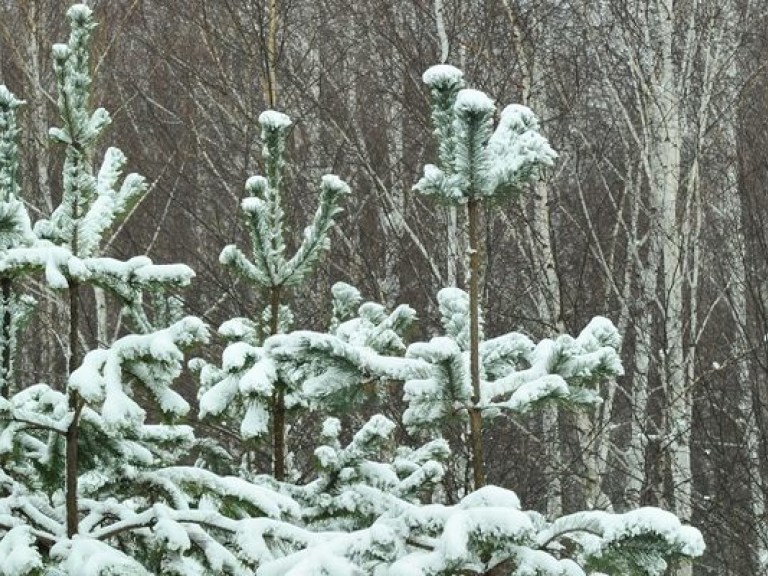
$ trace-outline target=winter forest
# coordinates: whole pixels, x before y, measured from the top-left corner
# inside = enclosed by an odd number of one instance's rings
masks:
[[[768,575],[768,237],[763,182],[768,174],[768,7],[759,0],[183,0],[97,0],[75,5],[58,0],[0,0],[0,576],[215,575],[302,576],[661,576]]]

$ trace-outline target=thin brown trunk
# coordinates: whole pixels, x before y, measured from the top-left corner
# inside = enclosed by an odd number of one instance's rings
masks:
[[[285,480],[285,392],[280,382],[278,381],[272,398],[273,408],[273,448],[274,476],[276,480],[281,481]],[[274,335],[278,333],[279,329],[279,312],[281,292],[281,286],[273,286],[270,290],[270,333]]]
[[[79,418],[82,407],[82,402],[77,391],[70,391],[69,406],[74,415],[66,434],[66,492],[65,496],[66,512],[67,536],[71,538],[78,533],[78,525],[79,521],[77,492],[78,488],[78,464]],[[72,373],[80,363],[78,348],[79,314],[79,287],[78,283],[70,279],[69,298],[70,317],[69,336],[69,359],[68,374]]]
[[[472,460],[475,491],[485,485],[485,477],[482,432],[482,416],[478,406],[480,401],[479,337],[479,274],[480,266],[478,246],[478,239],[480,211],[479,200],[473,198],[468,201],[469,245],[470,331],[470,374],[473,392],[471,405],[469,409],[470,429],[470,440],[472,452]]]
[[[10,384],[12,369],[12,356],[11,352],[12,340],[12,323],[11,310],[12,282],[10,278],[4,277],[0,282],[0,288],[2,291],[3,311],[2,324],[2,335],[3,345],[1,363],[2,361],[2,380],[0,390],[0,395],[5,398],[8,398],[10,394]]]

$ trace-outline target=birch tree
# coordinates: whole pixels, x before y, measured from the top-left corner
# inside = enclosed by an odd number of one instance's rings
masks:
[[[637,287],[644,310],[635,326],[636,339],[634,364],[637,372],[632,391],[635,418],[627,452],[628,504],[636,505],[643,485],[649,424],[649,369],[655,359],[665,408],[658,423],[665,448],[673,509],[683,518],[690,519],[693,511],[693,484],[691,458],[692,409],[696,376],[696,350],[702,329],[698,295],[701,270],[700,241],[703,212],[700,157],[707,127],[713,120],[713,84],[735,48],[724,34],[725,20],[711,18],[705,3],[696,3],[693,7],[670,1],[652,2],[645,11],[613,3],[585,9],[585,23],[592,31],[609,22],[619,30],[613,52],[602,48],[595,37],[593,56],[636,149],[647,193],[640,209],[647,225],[644,237],[629,236],[629,247],[638,275]],[[652,355],[652,327],[660,326],[663,347],[658,355]],[[626,67],[629,84],[620,84],[610,66]],[[681,566],[679,574],[690,574],[691,566]],[[694,151],[683,157],[686,146]]]

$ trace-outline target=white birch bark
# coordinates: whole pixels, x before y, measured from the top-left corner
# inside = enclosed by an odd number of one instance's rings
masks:
[[[673,0],[658,0],[646,14],[644,23],[647,48],[652,52],[637,59],[630,58],[630,66],[635,74],[641,122],[639,131],[646,155],[645,166],[649,191],[650,220],[647,274],[653,274],[643,282],[649,301],[651,285],[660,278],[656,298],[660,306],[664,348],[659,357],[660,378],[666,407],[661,419],[667,451],[673,512],[684,522],[691,522],[693,507],[693,483],[691,459],[691,439],[693,419],[693,387],[695,380],[695,357],[699,331],[698,295],[700,270],[700,235],[702,219],[699,167],[699,155],[710,116],[714,71],[720,68],[723,36],[715,24],[702,32],[697,20],[698,2],[685,8]],[[690,100],[692,71],[696,66],[702,70],[697,101]],[[653,323],[654,308],[648,308],[639,334],[649,333]],[[689,163],[683,165],[681,152],[686,141],[694,151]],[[692,574],[692,564],[685,562],[677,566],[676,575],[685,576]],[[642,440],[636,442],[636,447],[642,449]],[[647,403],[647,396],[637,399]]]
[[[735,167],[728,169],[727,179],[731,184],[722,210],[723,228],[732,232],[725,235],[729,277],[727,282],[733,323],[738,333],[730,348],[730,357],[734,359],[734,377],[739,386],[738,423],[742,436],[742,449],[746,458],[749,504],[755,527],[754,541],[750,546],[752,553],[752,565],[758,568],[758,574],[768,573],[768,526],[765,521],[767,509],[765,488],[768,484],[768,478],[763,472],[766,464],[757,419],[761,407],[755,403],[753,384],[755,376],[752,372],[747,355],[747,336],[745,332],[748,324],[747,293],[748,286],[744,261],[744,240],[741,219],[742,207],[738,190],[738,180]]]
[[[531,214],[530,251],[533,262],[534,277],[532,281],[537,288],[534,292],[538,319],[545,328],[545,336],[553,336],[565,332],[562,315],[559,278],[557,273],[553,247],[549,205],[550,188],[548,184],[539,181],[534,187],[531,205]],[[546,475],[548,480],[546,502],[547,514],[551,519],[563,515],[563,489],[561,476],[564,470],[558,406],[550,403],[542,411],[542,428],[546,457]],[[597,472],[591,468],[587,475],[594,477]],[[593,460],[585,459],[588,469]],[[535,107],[535,101],[529,104]]]
[[[644,207],[648,226],[644,239],[636,233],[636,220],[628,231],[628,252],[635,259],[638,299],[638,317],[634,324],[635,340],[631,397],[633,414],[629,443],[624,462],[626,473],[625,500],[630,507],[638,506],[644,484],[650,420],[648,416],[650,369],[656,365],[664,396],[665,411],[661,419],[666,443],[674,511],[684,521],[690,521],[692,489],[690,443],[692,417],[693,343],[687,340],[686,328],[696,324],[696,293],[699,261],[695,247],[699,228],[698,186],[694,167],[683,167],[681,153],[685,139],[697,141],[684,124],[687,102],[684,97],[697,54],[693,38],[697,2],[684,14],[675,0],[656,0],[615,23],[618,28],[613,49],[606,55],[627,67],[631,75],[631,101],[627,101],[601,56],[601,49],[596,49],[598,66],[640,158],[648,193]],[[652,335],[656,326],[662,327],[663,349],[654,364]],[[597,7],[585,17],[587,25],[600,25],[609,14]],[[686,168],[691,170],[688,190],[681,190]],[[679,574],[689,574],[691,567],[684,567]],[[689,220],[695,224],[683,226]]]
[[[534,184],[529,203],[524,196],[521,200],[521,208],[530,215],[529,226],[525,235],[528,244],[527,249],[532,264],[531,291],[536,316],[543,329],[543,335],[549,337],[565,332],[561,302],[561,287],[556,265],[550,209],[550,184],[542,180]],[[546,100],[541,91],[546,90],[543,59],[521,32],[516,7],[508,0],[502,0],[513,40],[513,49],[520,66],[521,103],[531,108],[541,119],[549,116]],[[544,407],[541,413],[542,437],[545,450],[545,472],[547,480],[546,513],[551,518],[563,515],[563,496],[562,475],[565,467],[563,460],[559,408],[551,404]],[[591,466],[592,461],[585,458],[584,463]],[[591,470],[590,474],[594,477],[597,471]]]
[[[682,236],[678,222],[679,190],[681,171],[681,105],[677,83],[679,71],[675,69],[672,52],[675,35],[673,2],[666,0],[657,4],[658,20],[655,24],[660,37],[658,56],[660,60],[659,73],[652,87],[652,99],[648,107],[649,124],[653,131],[650,135],[649,176],[651,211],[655,216],[651,231],[661,248],[662,286],[664,297],[663,323],[666,347],[661,359],[663,368],[661,378],[667,396],[670,450],[670,468],[673,491],[673,510],[682,521],[689,522],[691,518],[691,482],[690,439],[692,412],[691,391],[687,381],[687,370],[684,353],[684,319],[683,286],[685,272],[682,268]]]
[[[405,83],[402,75],[396,72],[394,97],[386,99],[387,115],[387,128],[385,134],[387,145],[390,190],[389,195],[389,206],[379,202],[378,211],[378,218],[381,229],[384,233],[384,275],[380,283],[381,301],[390,309],[394,309],[400,299],[401,287],[398,266],[402,259],[403,240],[405,236],[406,190],[402,168],[404,164],[404,110],[400,94],[404,93]],[[382,83],[386,82],[386,78],[381,78]]]
[[[749,498],[749,507],[755,526],[754,541],[750,542],[751,560],[758,574],[768,574],[768,524],[765,520],[768,509],[766,490],[768,479],[765,457],[765,448],[761,439],[758,419],[761,409],[754,392],[755,375],[750,367],[748,330],[749,318],[748,306],[749,286],[745,262],[747,257],[743,221],[743,206],[740,195],[738,160],[732,160],[727,166],[721,205],[718,209],[724,241],[724,252],[727,257],[725,286],[723,290],[727,293],[736,334],[730,346],[730,358],[734,359],[735,379],[739,386],[738,423],[742,436],[742,448],[746,461],[747,490]],[[723,142],[733,147],[732,159],[738,158],[738,91],[743,82],[741,67],[737,63],[728,67],[726,75],[726,112],[723,119]],[[723,13],[727,23],[725,36],[733,48],[737,45],[735,30],[739,28],[737,15],[731,8]]]
[[[455,206],[451,205],[441,208],[445,226],[446,248],[446,281],[448,286],[458,286],[458,264],[461,252],[460,245],[460,231],[458,223],[458,214]],[[440,56],[440,63],[448,63],[450,45],[445,26],[445,9],[443,0],[434,0],[434,9]]]

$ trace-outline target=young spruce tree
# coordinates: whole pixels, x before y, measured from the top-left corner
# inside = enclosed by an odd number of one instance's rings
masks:
[[[30,227],[28,214],[19,199],[16,111],[20,103],[4,86],[0,89],[0,280],[11,286],[10,297],[4,288],[1,348],[3,384],[0,411],[0,574],[7,576],[41,575],[100,576],[107,574],[171,575],[250,574],[256,566],[243,551],[242,520],[260,517],[298,516],[298,505],[270,489],[180,464],[196,446],[190,426],[148,423],[138,397],[148,398],[168,423],[186,414],[190,406],[171,386],[183,368],[184,349],[207,340],[206,326],[195,317],[178,318],[166,325],[148,310],[144,295],[161,299],[167,289],[187,285],[194,273],[185,265],[156,265],[144,256],[122,261],[101,255],[102,237],[146,191],[144,179],[136,174],[121,175],[127,159],[117,148],[108,148],[97,172],[93,165],[97,141],[111,121],[105,109],[90,110],[89,40],[95,25],[90,7],[75,4],[67,13],[71,24],[70,42],[53,47],[61,126],[51,130],[51,136],[65,148],[61,203],[51,215]],[[19,293],[26,276],[40,273],[51,291],[68,291],[69,351],[68,370],[52,383],[32,383],[12,370],[18,330],[28,310]],[[132,317],[136,333],[122,336],[107,347],[83,352],[80,325],[83,313],[79,291],[92,286],[102,287]]]
[[[428,69],[422,76],[432,95],[432,117],[439,146],[439,165],[426,165],[423,177],[414,188],[420,192],[447,203],[466,206],[466,217],[468,225],[469,287],[469,322],[468,341],[471,387],[471,403],[468,408],[474,487],[479,488],[485,484],[485,466],[483,454],[482,429],[480,342],[482,336],[480,316],[480,237],[481,211],[484,203],[499,201],[519,192],[545,167],[553,164],[556,154],[538,131],[538,122],[532,112],[523,106],[511,105],[503,110],[498,126],[493,130],[495,107],[493,100],[481,91],[464,88],[463,72],[451,66],[442,64]]]
[[[267,293],[269,305],[260,318],[230,320],[221,326],[220,333],[231,342],[223,354],[221,367],[199,361],[193,364],[201,373],[203,388],[200,402],[201,416],[226,414],[241,422],[241,435],[246,441],[266,434],[271,415],[273,474],[278,481],[285,480],[285,425],[286,409],[298,403],[297,390],[281,377],[279,368],[261,345],[266,335],[274,335],[286,331],[290,324],[290,309],[280,304],[286,289],[299,284],[306,279],[330,245],[329,233],[339,212],[341,200],[350,192],[348,185],[335,175],[327,174],[321,178],[318,207],[311,223],[305,228],[301,243],[292,257],[286,256],[283,201],[286,160],[286,140],[291,123],[289,116],[269,109],[259,116],[266,176],[252,176],[246,183],[247,197],[241,204],[249,226],[252,255],[250,259],[235,245],[225,246],[219,261]]]
[[[304,574],[313,569],[340,576],[361,574],[434,575],[452,574],[580,576],[602,574],[661,575],[669,558],[698,556],[704,551],[700,533],[666,512],[651,507],[616,515],[600,511],[581,512],[549,520],[536,512],[523,510],[515,493],[485,485],[481,437],[483,422],[504,414],[514,415],[553,401],[576,405],[600,402],[597,383],[623,372],[619,359],[620,336],[609,320],[597,317],[575,338],[565,335],[535,343],[523,334],[511,333],[484,339],[478,293],[478,224],[481,205],[519,192],[541,168],[554,162],[555,154],[537,130],[537,121],[529,109],[513,105],[503,111],[497,130],[492,130],[494,107],[490,98],[476,91],[462,90],[462,73],[449,65],[430,68],[424,76],[432,91],[441,166],[428,166],[416,189],[466,207],[470,241],[470,294],[455,288],[443,289],[438,296],[444,335],[406,346],[397,330],[399,314],[388,315],[371,303],[360,305],[357,318],[351,312],[361,301],[355,289],[341,284],[334,288],[334,321],[328,334],[303,331],[272,336],[262,344],[287,380],[294,380],[315,408],[329,413],[341,406],[348,411],[363,386],[382,381],[403,381],[407,408],[402,418],[405,427],[439,432],[448,421],[458,418],[470,422],[475,491],[465,495],[457,505],[422,504],[443,475],[447,446],[440,438],[420,449],[430,456],[419,470],[428,481],[419,501],[401,497],[390,463],[348,459],[340,453],[338,440],[315,451],[321,468],[341,480],[340,493],[305,502],[304,525],[283,533],[263,523],[253,528],[266,550],[258,575]],[[388,421],[375,416],[354,438],[385,438]],[[318,533],[312,519],[322,517],[322,527],[337,534]],[[339,421],[332,420],[326,425],[335,430]],[[347,450],[358,452],[354,441]],[[412,312],[402,317],[412,322]]]

